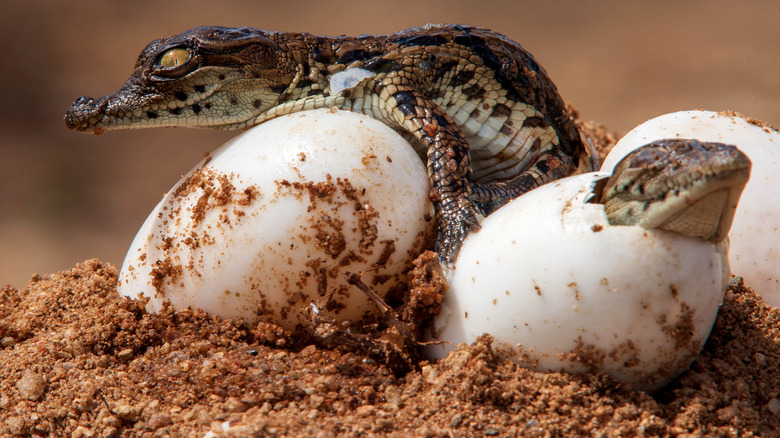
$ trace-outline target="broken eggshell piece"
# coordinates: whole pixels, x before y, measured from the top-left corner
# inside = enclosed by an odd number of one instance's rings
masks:
[[[193,307],[227,318],[272,322],[291,330],[306,322],[310,309],[341,321],[357,320],[376,311],[375,305],[359,290],[347,284],[346,273],[368,271],[362,280],[381,296],[403,280],[413,258],[431,238],[434,228],[426,169],[410,145],[391,128],[367,116],[342,111],[318,110],[292,114],[265,122],[226,143],[187,174],[169,191],[144,223],[131,246],[121,270],[118,289],[123,297],[149,297],[148,310],[157,311],[167,299],[178,309]]]
[[[450,288],[443,301],[441,313],[434,322],[437,340],[449,342],[426,347],[429,357],[442,358],[459,343],[471,343],[484,333],[492,334],[500,348],[524,365],[540,371],[582,372],[599,369],[642,390],[658,390],[685,369],[706,340],[716,317],[729,275],[726,243],[715,244],[665,231],[649,230],[636,226],[610,226],[602,204],[590,203],[596,183],[610,175],[602,172],[574,176],[547,184],[512,201],[485,219],[481,230],[467,236],[453,270],[446,272]]]

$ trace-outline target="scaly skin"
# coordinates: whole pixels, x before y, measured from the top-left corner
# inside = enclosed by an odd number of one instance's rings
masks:
[[[751,166],[750,160],[734,146],[718,143],[706,143],[690,139],[668,139],[654,142],[635,150],[617,164],[603,191],[600,202],[604,204],[610,225],[639,225],[647,229],[657,228],[717,243],[727,237],[741,193],[749,177]]]
[[[365,113],[402,132],[426,161],[440,233],[436,248],[445,262],[453,262],[467,233],[479,229],[480,218],[512,199],[540,185],[579,171],[590,171],[596,167],[596,154],[580,134],[551,80],[531,56],[516,43],[490,30],[458,25],[429,25],[388,35],[349,37],[325,37],[302,33],[278,33],[249,28],[200,27],[172,37],[155,40],[143,50],[127,83],[115,93],[98,99],[82,96],[70,107],[65,118],[68,128],[98,134],[111,129],[176,126],[236,129],[252,126],[274,117],[308,109],[332,107]]]

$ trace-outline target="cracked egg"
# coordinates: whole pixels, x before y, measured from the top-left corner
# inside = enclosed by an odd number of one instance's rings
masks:
[[[733,274],[744,277],[745,285],[752,288],[770,305],[780,306],[780,208],[780,198],[777,194],[780,183],[780,132],[761,121],[732,112],[697,111],[676,112],[659,116],[640,125],[624,136],[616,145],[605,161],[601,171],[611,171],[617,162],[634,149],[655,140],[666,138],[691,138],[706,142],[721,142],[737,146],[752,162],[751,176],[741,196],[729,234],[730,242],[730,263]]]
[[[308,312],[322,313],[339,321],[356,320],[376,311],[375,305],[359,290],[347,284],[347,273],[367,272],[362,279],[381,297],[403,280],[414,256],[431,241],[434,230],[432,206],[428,200],[429,186],[426,169],[417,154],[401,136],[382,123],[364,115],[323,109],[282,116],[257,126],[226,143],[184,176],[163,198],[140,229],[129,250],[120,274],[118,290],[123,297],[149,297],[148,310],[157,311],[167,299],[178,309],[193,307],[227,318],[272,322],[289,329],[308,322]]]
[[[729,275],[726,243],[716,244],[662,230],[649,230],[636,226],[612,226],[608,222],[603,205],[589,202],[597,181],[607,177],[608,173],[598,172],[570,177],[544,185],[510,202],[485,219],[479,232],[470,234],[466,239],[454,267],[446,273],[450,288],[444,298],[441,312],[434,322],[435,339],[446,343],[426,346],[428,357],[443,358],[461,342],[471,343],[484,333],[491,334],[500,348],[524,365],[540,371],[566,371],[576,373],[599,370],[641,389],[652,391],[662,387],[685,369],[703,345],[713,325]]]

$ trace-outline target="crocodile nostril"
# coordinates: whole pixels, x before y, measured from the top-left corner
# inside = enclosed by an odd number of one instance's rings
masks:
[[[96,109],[98,105],[97,106],[97,102],[94,98],[87,96],[82,96],[75,100],[75,101],[71,107],[71,110],[87,111]]]

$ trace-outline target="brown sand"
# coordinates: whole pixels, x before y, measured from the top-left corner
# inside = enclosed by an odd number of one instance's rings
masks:
[[[289,341],[280,330],[277,338],[266,328],[225,321],[195,311],[146,313],[141,302],[119,298],[116,291],[117,268],[91,259],[67,271],[33,279],[22,291],[6,286],[0,294],[0,434],[71,436],[204,436],[208,431],[231,436],[506,436],[665,436],[683,434],[690,436],[771,436],[780,432],[780,407],[777,363],[780,359],[780,310],[764,304],[754,292],[736,283],[727,293],[711,337],[689,371],[663,391],[651,396],[616,383],[605,376],[533,372],[495,355],[488,337],[470,347],[463,346],[440,363],[423,363],[421,369],[399,376],[365,355],[321,348],[317,346],[276,347]]]

